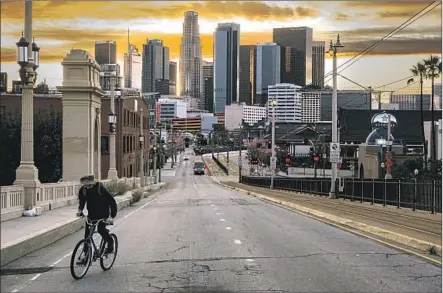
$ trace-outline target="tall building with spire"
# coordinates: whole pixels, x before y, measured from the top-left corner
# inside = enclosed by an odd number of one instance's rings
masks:
[[[141,89],[142,71],[142,57],[135,45],[130,43],[129,34],[129,27],[128,30],[128,51],[124,55],[124,84],[125,88],[134,88]]]
[[[203,82],[202,67],[201,44],[198,21],[198,13],[193,11],[187,11],[184,15],[183,32],[180,50],[179,72],[180,78],[180,94],[190,96],[198,100],[200,109],[205,109],[205,103],[202,97]]]

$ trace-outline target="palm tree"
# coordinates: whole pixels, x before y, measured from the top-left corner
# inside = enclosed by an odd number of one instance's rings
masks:
[[[436,142],[435,133],[434,120],[435,122],[434,113],[434,85],[435,79],[440,77],[441,73],[441,62],[440,57],[431,55],[428,60],[424,60],[424,63],[426,67],[427,71],[427,78],[431,78],[432,83],[431,91],[432,89],[431,96],[431,126],[432,124],[431,131],[431,147],[432,145],[431,154],[431,159],[434,160],[437,158],[436,153]]]
[[[420,88],[420,113],[421,123],[422,141],[424,148],[424,168],[427,169],[427,163],[426,165],[427,157],[427,151],[425,135],[424,124],[423,100],[423,79],[426,78],[427,70],[425,64],[422,62],[418,62],[417,64],[413,66],[410,70],[414,77],[418,77],[419,78]],[[408,85],[412,83],[414,83],[414,78],[412,78],[407,81]]]

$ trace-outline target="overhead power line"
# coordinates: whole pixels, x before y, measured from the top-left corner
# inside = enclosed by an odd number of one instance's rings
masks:
[[[428,13],[440,5],[442,1],[435,1],[430,3],[425,7],[417,13],[404,22],[395,29],[376,42],[347,61],[337,67],[337,70],[342,67],[350,63],[351,63],[340,71],[341,72],[346,69],[357,61],[362,57],[374,49],[383,42],[388,39],[414,22],[421,18]],[[314,81],[308,85],[311,85],[319,81],[326,79],[330,75],[331,75],[333,71],[331,71],[323,76],[324,77]],[[437,5],[426,11],[425,10],[437,3]],[[423,11],[424,13],[420,15]]]
[[[413,77],[414,76],[410,76],[403,78],[389,83],[376,87],[373,88],[375,89],[385,87],[391,85],[402,81],[407,80]]]

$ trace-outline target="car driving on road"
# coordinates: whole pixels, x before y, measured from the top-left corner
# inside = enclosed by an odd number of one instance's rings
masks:
[[[194,174],[196,175],[200,174],[198,175],[204,175],[205,173],[204,169],[205,169],[204,163],[202,161],[198,161],[194,163]]]

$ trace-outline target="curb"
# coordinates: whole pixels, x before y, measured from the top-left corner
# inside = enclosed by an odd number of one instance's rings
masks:
[[[329,221],[339,225],[373,235],[389,241],[396,242],[421,251],[427,253],[430,248],[434,247],[438,256],[442,257],[442,246],[432,243],[414,238],[387,230],[365,224],[341,217],[322,212],[294,203],[276,199],[262,194],[227,185],[219,181],[219,179],[211,178],[215,182],[221,186],[239,191],[243,193],[281,205],[289,207],[318,219],[325,221]]]
[[[47,246],[69,235],[74,233],[84,227],[84,218],[74,218],[45,229],[23,237],[13,242],[6,244],[6,246],[1,248],[0,255],[0,266],[3,266],[16,260],[24,256]],[[117,205],[118,212],[133,203],[132,191],[127,191],[122,195],[116,197]],[[145,198],[152,194],[147,192],[149,191],[154,192],[159,190],[166,186],[166,183],[162,182],[155,186],[148,186],[142,187],[144,190],[143,198]]]

